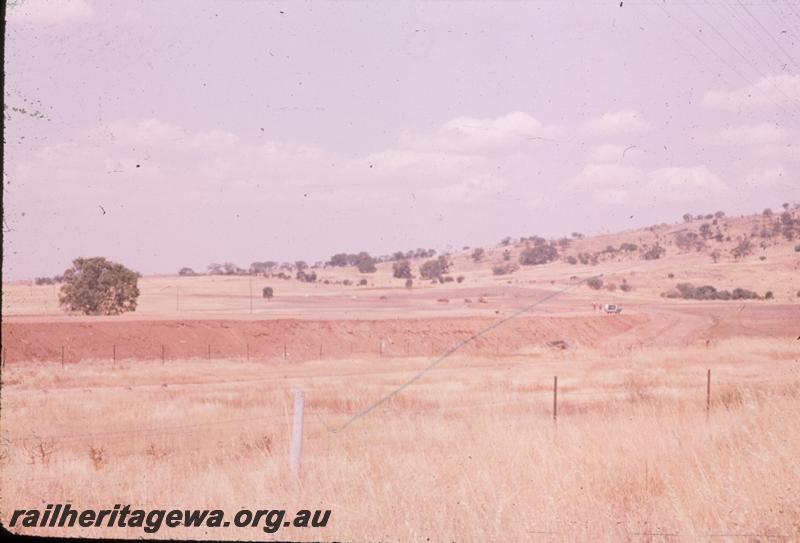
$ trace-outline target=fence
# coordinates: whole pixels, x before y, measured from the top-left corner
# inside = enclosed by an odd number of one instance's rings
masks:
[[[113,343],[103,348],[93,346],[87,351],[65,344],[56,347],[31,349],[26,346],[14,347],[3,347],[0,356],[0,366],[7,363],[56,362],[64,366],[85,361],[110,361],[114,363],[127,360],[158,361],[165,363],[170,360],[257,360],[268,361],[281,360],[298,361],[321,360],[325,358],[345,358],[351,356],[374,356],[381,358],[432,356],[461,344],[464,340],[394,341],[383,338],[367,342],[336,342],[335,346],[321,342],[243,342],[239,348],[231,349],[229,343],[224,347],[204,342],[170,344],[166,343],[156,343],[148,346]],[[567,355],[566,347],[560,344],[551,345],[547,343],[504,347],[499,343],[483,342],[476,340],[461,348],[462,352],[480,356],[518,356],[538,347],[551,350],[554,355]],[[620,356],[620,351],[615,349],[611,356]],[[631,347],[621,353],[630,353],[635,347]]]

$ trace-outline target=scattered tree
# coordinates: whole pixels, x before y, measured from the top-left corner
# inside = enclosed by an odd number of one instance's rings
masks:
[[[557,259],[558,257],[558,250],[554,247],[550,245],[541,244],[534,247],[530,247],[525,249],[521,252],[519,260],[522,265],[542,265]]]
[[[412,275],[411,264],[409,260],[399,260],[393,263],[393,276],[396,278],[401,278],[411,279]]]
[[[270,300],[272,299],[274,295],[274,291],[272,287],[268,286],[267,286],[262,289],[262,297],[267,299]]]
[[[112,262],[102,257],[78,258],[73,261],[72,267],[66,270],[63,275],[64,283],[61,288],[59,302],[67,311],[80,312],[89,315],[115,315],[130,311],[135,311],[139,294],[137,273],[120,264]]]

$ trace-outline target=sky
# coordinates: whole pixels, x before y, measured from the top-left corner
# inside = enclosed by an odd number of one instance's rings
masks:
[[[497,243],[501,238],[601,233],[677,221],[685,212],[743,214],[800,200],[800,6],[790,0],[646,0],[559,2],[365,2],[171,1],[13,0],[8,3],[6,32],[3,245],[3,280],[61,274],[76,257],[105,256],[144,274],[175,273],[184,265],[202,272],[212,262],[327,260],[333,253],[367,251],[377,255],[422,247],[443,251]]]

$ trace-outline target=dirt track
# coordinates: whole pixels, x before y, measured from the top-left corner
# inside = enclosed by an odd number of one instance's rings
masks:
[[[320,357],[320,346],[323,358],[342,357],[357,353],[390,356],[416,356],[441,354],[499,320],[489,318],[464,317],[454,318],[388,320],[235,320],[80,322],[3,323],[2,340],[8,362],[60,360],[63,344],[67,363],[90,359],[111,359],[115,346],[117,359],[161,359],[163,344],[166,358],[204,358],[209,356],[209,345],[212,358],[245,358],[267,358],[284,357],[284,344],[289,359],[298,360]],[[645,317],[630,315],[605,317],[520,317],[507,322],[464,347],[464,352],[478,354],[516,353],[522,348],[540,346],[549,341],[562,340],[570,344],[592,345],[623,333],[646,321]]]

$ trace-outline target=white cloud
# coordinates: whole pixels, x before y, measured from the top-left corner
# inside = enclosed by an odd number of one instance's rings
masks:
[[[646,131],[649,127],[647,123],[642,120],[640,115],[637,111],[631,110],[624,110],[622,111],[606,113],[599,117],[590,120],[582,124],[580,128],[581,132],[589,136],[611,136],[640,133]]]
[[[561,128],[554,126],[547,126],[529,114],[517,111],[495,118],[458,117],[444,123],[433,134],[422,134],[406,133],[401,136],[400,147],[404,148],[430,151],[459,152],[513,152],[533,141],[542,140],[554,140],[562,136]]]
[[[753,109],[773,105],[796,105],[800,98],[800,75],[781,74],[763,77],[753,84],[733,90],[712,90],[705,93],[703,99],[703,105],[712,108],[726,110]]]
[[[717,142],[739,145],[764,144],[774,144],[786,141],[788,137],[788,131],[782,126],[772,123],[759,123],[761,124],[747,125],[728,128],[720,131]]]
[[[84,0],[18,0],[16,4],[8,4],[7,9],[7,16],[9,21],[49,24],[56,23],[71,23],[91,21],[94,17],[94,9]]]
[[[641,169],[632,166],[616,164],[590,163],[583,167],[582,171],[572,180],[572,184],[576,186],[594,187],[603,186],[626,187],[637,184],[643,179],[644,175]]]
[[[781,166],[777,167],[772,167],[759,171],[753,172],[746,176],[745,181],[746,184],[758,189],[763,189],[789,181],[784,170]]]
[[[697,166],[693,167],[671,167],[659,169],[649,173],[647,187],[649,192],[660,199],[668,201],[695,201],[702,198],[715,197],[728,189],[725,183],[705,166]]]
[[[480,174],[478,175],[470,176],[459,182],[439,188],[433,190],[434,195],[445,202],[459,201],[460,202],[476,202],[488,196],[501,194],[507,186],[507,182],[503,179],[497,176],[490,174]]]

